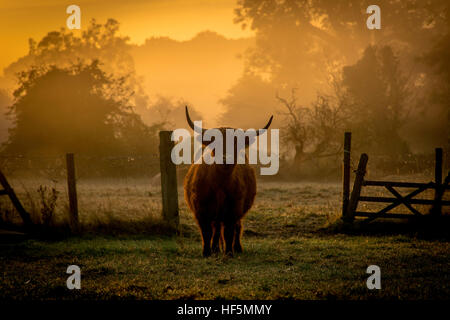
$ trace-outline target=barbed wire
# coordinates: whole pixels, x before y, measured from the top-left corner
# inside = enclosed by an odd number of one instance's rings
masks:
[[[107,176],[136,176],[144,174],[153,176],[159,172],[160,161],[158,153],[152,153],[144,154],[103,154],[99,155],[85,154],[75,154],[75,162],[77,179],[83,179],[92,177]],[[4,154],[0,156],[0,169],[7,174],[23,173],[25,175],[36,176],[54,181],[61,180],[66,177],[66,154],[52,155],[6,155]],[[369,155],[370,160],[368,166],[371,173],[389,174],[400,173],[431,173],[434,167],[434,157],[431,155],[408,155],[402,158],[396,159],[381,155]],[[350,168],[353,173],[357,170],[360,154],[353,151],[350,155]],[[330,163],[336,162],[336,170],[339,170],[339,154],[334,154]],[[321,166],[327,166],[326,162]],[[255,164],[258,167],[262,165]]]
[[[371,172],[377,172],[380,174],[401,174],[430,173],[434,170],[435,160],[433,155],[417,155],[409,154],[403,157],[397,159],[384,155],[369,155],[368,167]],[[356,173],[359,164],[360,154],[352,153],[350,157],[350,167],[352,172]]]
[[[75,158],[76,176],[77,180],[88,178],[107,177],[114,177],[139,176],[143,175],[150,176],[155,175],[159,169],[160,165],[159,154],[155,153],[150,154],[112,155],[97,155],[75,154]],[[49,180],[53,182],[65,179],[67,174],[66,161],[66,154],[58,155],[0,155],[0,169],[7,175],[25,176],[42,179]]]
[[[99,159],[109,160],[120,159],[127,159],[131,161],[138,159],[145,159],[150,158],[154,159],[159,158],[159,154],[157,152],[152,154],[144,154],[122,155],[91,155],[75,154],[75,157],[79,159],[84,159],[88,160]],[[39,156],[31,155],[0,155],[0,159],[30,160],[59,159],[65,159],[65,155],[43,156],[45,155]]]

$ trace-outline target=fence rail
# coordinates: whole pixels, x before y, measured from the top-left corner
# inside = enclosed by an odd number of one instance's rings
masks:
[[[388,203],[390,203],[394,202],[398,200],[398,198],[380,197],[359,196],[359,201],[366,202]],[[408,203],[411,204],[432,205],[436,202],[434,200],[420,199],[408,199]],[[450,201],[442,200],[441,203],[443,205],[450,205]]]

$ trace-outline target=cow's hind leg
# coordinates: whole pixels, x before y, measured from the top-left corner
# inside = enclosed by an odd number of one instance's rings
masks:
[[[234,247],[233,245],[234,252],[239,253],[243,252],[242,251],[241,239],[242,229],[242,223],[240,219],[236,224],[235,226],[234,241]]]
[[[212,246],[212,252],[214,253],[218,253],[220,250],[219,243],[220,245],[221,235],[221,224],[220,220],[218,223],[217,221],[213,223],[213,227]]]
[[[202,235],[203,257],[207,257],[211,255],[211,244],[212,230],[212,226],[210,221],[203,221],[199,223]]]

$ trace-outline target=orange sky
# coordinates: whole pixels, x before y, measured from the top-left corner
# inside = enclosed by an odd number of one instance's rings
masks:
[[[235,38],[251,36],[252,32],[241,30],[240,26],[233,24],[233,10],[236,6],[236,0],[72,0],[68,1],[60,0],[0,0],[0,60],[0,75],[3,71],[3,68],[21,56],[27,53],[29,37],[39,40],[48,32],[65,27],[67,18],[66,9],[69,4],[77,4],[81,9],[82,29],[87,26],[90,18],[96,18],[98,22],[104,22],[109,18],[113,18],[121,22],[121,34],[130,36],[131,42],[140,44],[147,38],[153,36],[167,36],[179,40],[187,40],[200,31],[207,30],[215,31],[229,38]]]

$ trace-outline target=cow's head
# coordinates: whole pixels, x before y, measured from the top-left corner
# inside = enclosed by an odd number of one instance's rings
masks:
[[[230,167],[234,166],[237,162],[237,155],[243,150],[238,150],[237,140],[240,136],[245,142],[244,148],[248,147],[257,139],[251,139],[247,134],[246,136],[244,130],[240,129],[236,129],[228,127],[221,127],[217,128],[213,128],[218,130],[222,134],[223,140],[223,145],[227,146],[227,143],[231,143],[234,147],[234,151],[232,155],[227,154],[225,147],[223,149],[223,161],[224,167]],[[205,147],[214,141],[214,137],[208,137],[206,134],[208,129],[202,128],[202,143]],[[256,130],[254,137],[255,137],[263,133],[268,129],[272,122],[273,116],[271,116],[268,122],[262,129]],[[189,115],[188,109],[186,105],[186,115],[187,121],[190,127],[195,131],[196,131],[194,124]],[[235,136],[232,137],[232,141],[227,141],[227,129],[235,129]],[[232,164],[229,164],[230,160],[230,156],[232,159]]]

